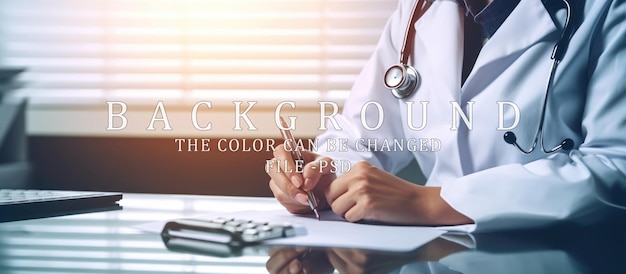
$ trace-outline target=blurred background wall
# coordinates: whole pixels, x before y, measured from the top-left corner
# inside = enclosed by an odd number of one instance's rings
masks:
[[[388,17],[396,7],[397,1],[381,0],[103,0],[2,0],[0,4],[0,69],[20,71],[13,81],[19,85],[7,90],[4,97],[29,101],[21,120],[11,119],[14,129],[22,130],[20,146],[9,143],[7,147],[20,147],[24,158],[10,160],[26,169],[27,178],[16,186],[43,188],[265,196],[270,195],[263,163],[272,156],[269,152],[250,153],[246,152],[220,153],[178,152],[174,138],[276,139],[280,137],[272,119],[275,106],[283,100],[293,100],[298,106],[288,114],[300,117],[296,136],[310,139],[319,134],[319,101],[331,101],[341,105],[347,96],[354,80],[372,52]],[[251,116],[258,129],[233,130],[233,101],[256,102]],[[124,102],[127,106],[128,125],[122,130],[107,130],[109,120],[107,102]],[[146,130],[157,102],[164,102],[173,130],[165,130],[164,122],[157,122],[154,131]],[[202,107],[198,123],[204,125],[210,121],[214,127],[211,131],[201,131],[191,127],[191,108],[198,101],[212,101],[212,109]],[[0,173],[0,187],[14,187],[18,180]],[[9,150],[0,150],[2,156],[8,160]],[[0,123],[9,121],[8,117],[0,117]]]

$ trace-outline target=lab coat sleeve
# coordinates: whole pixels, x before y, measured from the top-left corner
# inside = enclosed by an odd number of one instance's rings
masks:
[[[398,171],[412,160],[412,154],[406,151],[378,152],[367,147],[368,142],[391,140],[400,136],[404,136],[398,100],[393,97],[388,89],[384,86],[383,79],[386,68],[399,61],[399,49],[402,44],[407,21],[406,17],[407,11],[411,9],[411,1],[399,1],[399,5],[388,21],[378,42],[376,49],[357,78],[344,107],[342,113],[333,117],[341,128],[337,129],[329,122],[327,131],[317,137],[318,143],[317,153],[333,158],[335,160],[347,160],[353,164],[362,160],[367,161],[378,167],[394,173]],[[372,128],[378,124],[380,118],[382,122],[377,130],[368,130],[366,126]],[[340,148],[339,142],[345,142],[347,146],[347,151]],[[377,110],[377,103],[382,107],[382,111]],[[367,110],[362,113],[364,106]]]
[[[622,22],[626,15],[626,2],[621,0],[612,2],[599,22],[591,42],[588,70],[589,84],[576,93],[586,97],[585,107],[581,122],[581,130],[583,141],[578,148],[568,153],[558,153],[527,164],[513,164],[496,167],[477,172],[443,184],[441,195],[453,208],[476,221],[476,230],[483,231],[505,229],[514,229],[543,226],[564,219],[583,222],[590,221],[605,207],[600,201],[605,198],[624,197],[626,193],[626,118],[623,111],[626,106],[626,71],[623,66],[626,62],[626,25]],[[611,197],[606,197],[606,193],[611,193]]]

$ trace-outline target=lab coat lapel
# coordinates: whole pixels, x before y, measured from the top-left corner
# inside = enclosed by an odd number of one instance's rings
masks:
[[[558,29],[550,15],[544,6],[541,0],[522,0],[487,43],[484,46],[465,84],[463,91],[463,95],[464,99],[474,96],[498,76],[516,58],[510,58],[535,44]],[[469,90],[465,87],[472,87]]]
[[[458,100],[460,91],[461,81],[461,67],[463,58],[462,51],[463,47],[462,16],[463,13],[457,2],[453,0],[448,0],[444,1],[435,1],[429,9],[415,24],[416,32],[416,36],[415,61],[419,63],[425,61],[429,63],[427,67],[433,70],[429,75],[436,77],[436,83],[437,93],[445,92],[449,94],[456,100]]]

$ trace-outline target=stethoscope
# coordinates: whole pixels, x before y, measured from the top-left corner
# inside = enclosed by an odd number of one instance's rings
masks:
[[[384,84],[398,100],[406,98],[416,91],[419,87],[421,82],[419,74],[413,66],[408,65],[408,60],[413,43],[415,31],[413,26],[417,20],[430,6],[434,0],[417,0],[410,18],[410,22],[406,30],[403,44],[400,54],[400,63],[393,65],[386,70],[384,77]],[[528,154],[532,153],[541,138],[541,147],[544,153],[553,153],[562,149],[568,151],[574,147],[574,143],[572,139],[568,138],[564,139],[560,144],[547,151],[544,146],[543,129],[550,90],[557,67],[564,55],[574,30],[574,25],[570,23],[572,9],[568,0],[560,0],[564,3],[566,10],[566,17],[564,29],[551,54],[552,63],[544,95],[539,124],[531,146],[528,150],[524,150],[517,142],[517,136],[511,131],[507,131],[503,136],[506,143],[513,145],[523,153]]]

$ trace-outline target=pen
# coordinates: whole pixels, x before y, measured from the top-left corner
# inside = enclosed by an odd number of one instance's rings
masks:
[[[288,128],[287,124],[284,118],[280,116],[280,122],[282,127],[281,129],[281,134],[286,143],[288,142],[291,147],[291,154],[294,161],[301,161],[304,165],[304,160],[301,149],[297,145],[292,133]],[[308,191],[303,189],[303,184],[298,188],[306,192],[307,196],[308,203],[311,209],[315,214],[317,219],[320,220],[320,216],[318,212],[318,206],[317,199],[312,191]]]

